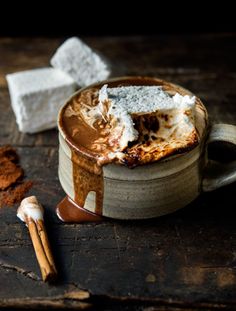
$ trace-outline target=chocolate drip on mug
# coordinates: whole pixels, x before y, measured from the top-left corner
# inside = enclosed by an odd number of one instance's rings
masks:
[[[67,222],[80,222],[78,223],[87,222],[97,222],[102,220],[102,217],[99,216],[85,209],[78,206],[72,199],[67,196],[57,205],[57,209],[56,211],[58,216],[62,221]]]
[[[76,151],[72,149],[71,151],[72,157],[71,157],[73,168],[73,177],[75,197],[74,200],[80,207],[84,207],[87,196],[90,191],[94,191],[96,194],[96,200],[95,213],[102,216],[103,196],[103,180],[102,167],[98,166],[96,162],[80,154]]]

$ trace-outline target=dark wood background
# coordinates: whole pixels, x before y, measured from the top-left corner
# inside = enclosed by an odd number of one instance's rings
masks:
[[[64,224],[55,215],[55,206],[64,196],[57,177],[58,153],[57,129],[34,135],[25,135],[18,131],[10,104],[9,96],[5,77],[7,73],[40,67],[48,66],[50,58],[63,39],[25,38],[0,38],[0,145],[11,144],[17,148],[27,177],[35,181],[31,193],[37,195],[46,210],[46,223],[60,277],[57,283],[52,285],[44,284],[41,280],[40,273],[27,229],[16,217],[16,206],[0,208],[0,307],[44,307],[87,308],[92,306],[97,310],[191,310],[236,309],[236,272],[235,183],[211,193],[203,194],[192,204],[173,214],[156,219],[143,221],[125,221],[105,220],[101,223],[75,224]],[[216,34],[214,35],[163,35],[148,37],[84,37],[85,42],[105,55],[112,65],[113,71],[112,76],[141,74],[160,77],[179,84],[191,90],[204,101],[212,121],[235,124],[236,86],[236,34]]]

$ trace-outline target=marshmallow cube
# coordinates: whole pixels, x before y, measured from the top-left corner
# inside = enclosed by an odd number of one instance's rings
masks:
[[[99,55],[92,51],[92,49],[76,37],[72,37],[64,42],[57,50],[51,60],[51,65],[56,68],[60,69],[68,74],[76,81],[79,86],[83,87],[91,84],[96,82],[104,80],[108,78],[110,74],[109,66],[105,62]]]
[[[76,88],[76,84],[70,76],[57,69],[51,68],[41,68],[43,69],[38,69],[9,74],[6,77],[8,83],[12,107],[15,114],[17,123],[21,132],[34,133],[55,127],[57,119],[58,111],[68,97],[72,95]]]

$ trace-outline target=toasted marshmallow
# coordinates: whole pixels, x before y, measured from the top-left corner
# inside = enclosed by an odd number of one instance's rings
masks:
[[[106,115],[111,116],[117,120],[112,136],[117,135],[117,131],[121,133],[119,141],[119,151],[123,151],[127,147],[129,142],[133,142],[137,140],[139,136],[139,131],[135,129],[134,116],[140,115],[139,116],[151,113],[158,112],[159,114],[172,115],[172,123],[168,125],[169,129],[168,131],[163,128],[161,129],[163,136],[170,136],[170,129],[181,132],[181,127],[185,131],[193,130],[194,124],[194,114],[195,96],[191,97],[187,95],[183,96],[177,93],[172,97],[159,86],[128,86],[112,88],[108,88],[104,84],[99,93],[99,109],[104,118],[106,118],[103,107],[105,102],[109,102],[109,109]],[[186,115],[186,111],[188,111],[188,116]],[[188,129],[187,127],[186,122],[188,125]]]
[[[67,126],[68,130],[71,136],[78,144],[91,151],[101,166],[106,163],[115,162],[122,163],[130,167],[143,164],[157,161],[165,157],[191,149],[198,143],[199,138],[198,133],[195,127],[195,118],[196,100],[194,96],[169,93],[160,86],[128,86],[109,88],[106,84],[99,90],[96,88],[85,89],[67,108],[69,118],[72,112],[78,123],[72,122],[73,126]]]

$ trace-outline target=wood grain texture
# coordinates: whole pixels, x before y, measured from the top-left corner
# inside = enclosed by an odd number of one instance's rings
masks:
[[[35,135],[19,134],[10,104],[5,75],[10,72],[39,67],[48,66],[49,60],[55,49],[63,40],[59,39],[31,38],[0,38],[0,145],[11,144],[16,146],[21,158],[21,163],[27,176],[35,181],[30,193],[37,196],[46,209],[46,226],[60,277],[58,283],[50,285],[42,283],[40,273],[27,229],[16,218],[16,207],[0,209],[0,307],[27,307],[36,308],[52,306],[56,308],[89,308],[92,304],[95,309],[110,310],[191,310],[236,309],[236,242],[235,219],[235,184],[220,189],[211,193],[205,193],[189,206],[173,214],[152,220],[126,222],[106,220],[98,224],[62,224],[54,213],[55,207],[64,195],[58,180],[57,172],[58,142],[56,129]],[[156,76],[181,85],[191,90],[203,100],[213,121],[235,124],[236,76],[236,34],[221,35],[95,38],[83,38],[89,45],[104,54],[111,62],[113,69],[113,76],[129,74],[138,74]]]

